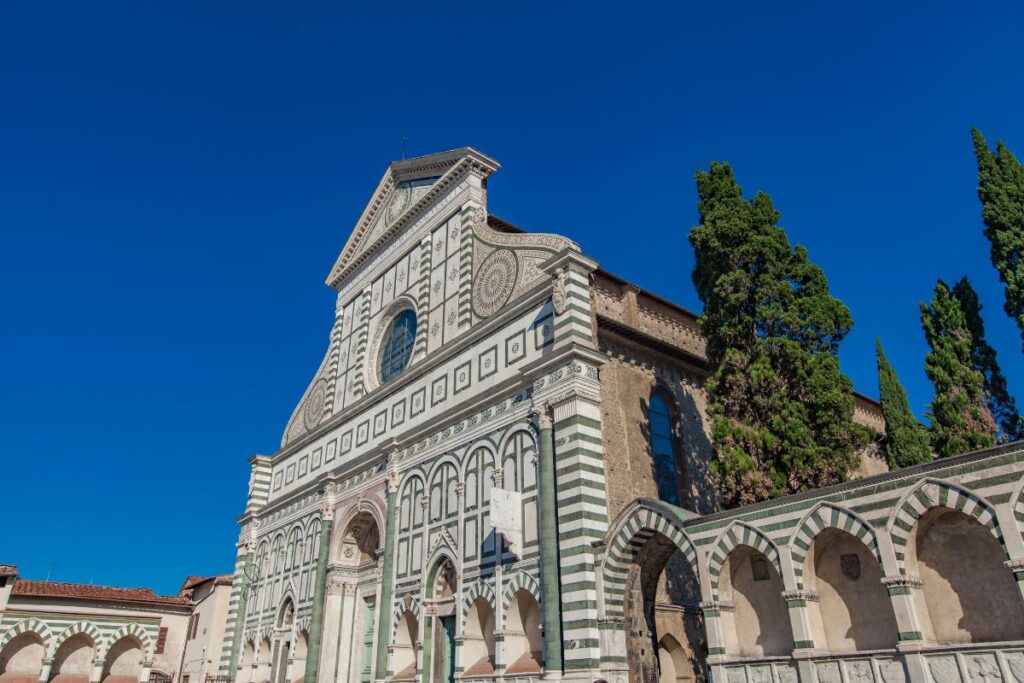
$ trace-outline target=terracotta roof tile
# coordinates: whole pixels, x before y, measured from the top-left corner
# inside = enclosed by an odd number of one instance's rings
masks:
[[[124,588],[92,585],[17,579],[12,588],[12,595],[83,599],[91,599],[181,605],[190,605],[188,598],[156,595],[151,588]]]

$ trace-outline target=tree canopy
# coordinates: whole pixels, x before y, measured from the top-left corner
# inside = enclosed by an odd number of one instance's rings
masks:
[[[697,172],[700,222],[688,235],[697,257],[692,279],[704,306],[700,321],[712,374],[707,385],[714,451],[713,472],[724,504],[735,505],[844,481],[859,464],[859,450],[868,440],[867,430],[853,423],[854,403],[851,380],[841,372],[836,351],[854,323],[846,306],[830,295],[826,277],[803,246],[792,247],[778,221],[780,217],[767,193],[760,193],[746,201],[728,163],[713,163],[708,171]]]

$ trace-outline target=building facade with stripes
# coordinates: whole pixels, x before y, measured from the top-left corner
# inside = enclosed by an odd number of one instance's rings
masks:
[[[1013,447],[889,474],[873,449],[864,451],[858,479],[842,486],[721,513],[708,477],[710,449],[702,388],[707,370],[695,315],[602,270],[567,237],[522,231],[488,213],[488,182],[499,164],[469,148],[390,164],[326,280],[338,294],[326,353],[290,419],[277,453],[252,456],[248,501],[242,516],[220,673],[240,683],[351,683],[357,681],[681,681],[833,681],[974,680],[993,671],[1016,676],[1021,597],[1013,574],[1023,556],[1016,510],[1021,469]],[[880,432],[884,429],[876,403],[858,395],[856,419]]]

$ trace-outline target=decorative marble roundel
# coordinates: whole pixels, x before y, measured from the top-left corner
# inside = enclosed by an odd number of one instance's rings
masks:
[[[327,390],[327,382],[321,377],[313,386],[306,400],[303,413],[303,421],[307,430],[313,429],[320,423],[325,405]]]
[[[518,272],[518,263],[513,251],[505,249],[500,249],[492,253],[483,261],[473,283],[472,290],[472,307],[475,314],[481,317],[488,317],[498,311],[508,300],[515,286]]]

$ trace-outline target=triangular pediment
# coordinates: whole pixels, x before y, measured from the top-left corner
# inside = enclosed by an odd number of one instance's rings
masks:
[[[367,257],[378,251],[413,222],[422,209],[449,185],[452,179],[472,169],[486,177],[499,168],[498,162],[471,148],[467,147],[459,149],[390,163],[325,282],[335,289],[365,261]]]

